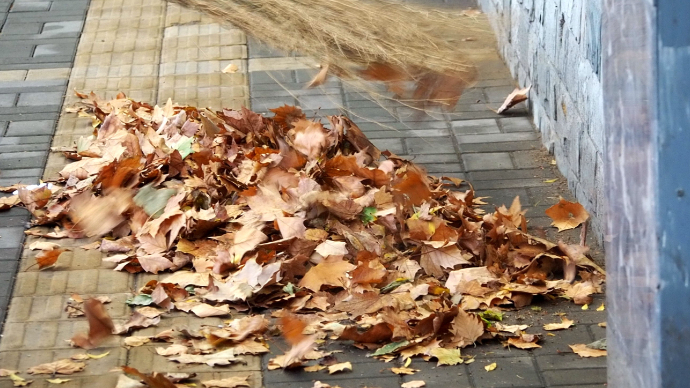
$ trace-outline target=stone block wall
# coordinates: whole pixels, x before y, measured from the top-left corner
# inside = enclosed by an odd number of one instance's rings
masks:
[[[532,85],[529,102],[535,125],[541,132],[544,145],[554,154],[560,170],[567,179],[569,187],[579,202],[585,206],[592,216],[592,225],[599,238],[603,237],[604,204],[603,173],[604,130],[601,79],[601,23],[602,7],[601,0],[479,0],[482,9],[488,15],[498,40],[498,49],[521,87]]]

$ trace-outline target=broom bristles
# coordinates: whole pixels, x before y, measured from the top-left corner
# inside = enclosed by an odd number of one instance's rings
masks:
[[[429,74],[437,74],[441,77],[459,80],[453,87],[459,87],[458,98],[463,88],[473,82],[476,72],[474,66],[454,46],[465,37],[470,37],[478,29],[476,20],[463,14],[443,11],[386,0],[169,0],[185,7],[200,11],[234,25],[264,43],[287,52],[299,52],[315,58],[328,65],[331,71],[341,77],[358,77],[374,63],[380,71],[382,65],[392,72],[403,72],[418,84],[414,94],[416,98],[437,98],[448,99],[447,91],[427,90],[433,85],[442,83],[430,78]],[[451,96],[444,104],[454,104],[458,99]],[[421,82],[425,83],[425,90],[419,90]]]

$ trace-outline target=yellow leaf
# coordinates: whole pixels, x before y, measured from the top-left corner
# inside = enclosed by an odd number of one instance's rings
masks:
[[[588,304],[584,304],[581,309],[584,310],[588,310],[589,308]]]
[[[559,179],[557,178],[553,178],[555,179],[550,179],[542,181],[545,183],[553,183],[557,181]]]
[[[319,365],[317,364],[318,365],[309,366],[304,368],[304,371],[307,372],[316,372],[321,370],[326,369],[326,366]]]
[[[420,370],[405,367],[399,368],[394,367],[390,370],[394,373],[400,375],[411,375]]]
[[[487,372],[489,372],[495,370],[497,366],[497,363],[494,362],[494,363],[489,364],[484,367]]]
[[[430,355],[437,358],[438,360],[437,366],[446,365],[457,365],[463,363],[460,352],[460,349],[456,349],[434,348],[430,353]]]
[[[426,386],[426,384],[424,381],[420,380],[415,380],[405,383],[404,383],[400,386],[403,388],[418,388]]]
[[[578,344],[574,345],[569,345],[573,352],[577,354],[581,357],[596,357],[607,356],[607,351],[605,350],[593,349],[589,348],[584,344]]]
[[[49,379],[45,380],[52,384],[62,384],[71,381],[71,379],[63,379],[57,378],[55,379]]]
[[[332,374],[348,370],[352,371],[352,366],[350,362],[343,362],[345,363],[340,363],[329,366],[328,367],[329,374]]]
[[[464,363],[466,364],[470,364],[474,362],[475,362],[475,358],[474,357],[470,357],[472,358],[468,358],[467,361],[466,359]]]
[[[106,356],[111,352],[109,351],[104,353],[96,355],[88,354],[87,352],[88,357],[92,359],[100,359]]]
[[[604,311],[605,309],[605,305],[603,302],[600,307],[599,305],[599,307],[595,310],[598,311]]]
[[[13,382],[13,386],[17,387],[21,387],[26,386],[32,383],[34,381],[32,380],[27,380],[13,373],[9,375],[10,378]]]
[[[607,322],[602,322],[597,324],[599,325],[597,326],[605,328],[607,327]]]
[[[407,358],[404,364],[404,367],[408,367],[411,364],[412,360],[411,358]]]
[[[571,327],[574,323],[574,321],[562,316],[561,319],[561,323],[554,323],[546,324],[543,326],[545,330],[549,331],[560,330],[566,329]]]
[[[552,333],[547,333],[547,336],[550,336],[555,337],[556,335]]]

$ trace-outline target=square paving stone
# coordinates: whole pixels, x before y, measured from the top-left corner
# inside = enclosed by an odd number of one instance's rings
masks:
[[[512,358],[493,358],[478,360],[468,365],[476,388],[493,388],[516,387],[539,387],[543,386],[535,368],[531,357],[516,357]],[[484,367],[496,361],[497,366],[495,370],[491,371],[486,371]]]
[[[505,133],[487,134],[465,135],[456,136],[458,142],[462,144],[483,143],[511,142],[516,141],[529,141],[538,140],[538,136],[536,132],[519,132],[515,133]]]
[[[16,99],[16,94],[0,94],[0,107],[10,107],[14,106]]]
[[[601,368],[605,368],[607,364],[606,357],[590,358],[583,358],[576,354],[572,353],[562,353],[558,354],[535,356],[540,370],[544,371],[564,369],[578,369]]]
[[[0,249],[15,248],[21,246],[24,239],[24,227],[0,227]]]
[[[564,385],[587,384],[600,383],[604,384],[607,380],[607,372],[605,368],[599,368],[595,369],[585,369],[563,370],[555,370],[542,372],[547,385],[555,385],[560,386]]]
[[[462,156],[466,170],[469,171],[486,170],[509,169],[513,169],[514,167],[509,153],[502,152],[500,153],[487,153],[465,154]]]
[[[65,36],[77,36],[82,32],[83,21],[77,20],[69,21],[51,22],[45,23],[41,32],[41,36],[54,37],[58,35]]]
[[[498,120],[499,125],[503,128],[503,131],[508,133],[515,132],[536,132],[534,127],[530,118],[524,117],[515,117],[511,118],[507,118]]]
[[[45,164],[46,151],[29,151],[27,152],[9,152],[0,154],[0,170],[15,169],[38,168],[43,167]]]
[[[427,362],[416,359],[408,366],[419,371],[412,375],[402,375],[403,382],[408,382],[418,380],[426,381],[427,387],[435,387],[472,388],[469,373],[466,365],[441,366],[437,366],[437,363],[433,361]]]
[[[43,44],[37,45],[34,51],[33,57],[47,56],[54,55],[72,55],[76,49],[76,41],[73,43],[65,43],[47,44]]]
[[[451,123],[453,131],[457,136],[462,135],[481,134],[496,133],[500,133],[500,130],[495,120],[491,119],[478,119],[476,120],[462,120],[452,121]]]
[[[556,336],[544,336],[541,342],[542,348],[536,349],[533,351],[536,356],[548,354],[557,354],[562,352],[571,353],[572,351],[568,345],[581,344],[588,344],[593,342],[586,325],[579,325],[577,324],[569,329],[552,332]],[[555,318],[553,322],[556,322]]]
[[[346,379],[343,380],[327,381],[332,385],[337,385],[342,388],[360,388],[364,387],[371,388],[400,388],[400,379],[397,377],[383,377],[373,378],[368,378]],[[305,382],[287,382],[273,383],[267,384],[264,380],[264,386],[268,388],[313,388],[313,381]],[[427,387],[434,387],[432,385],[427,384]],[[318,379],[313,380],[318,382]]]
[[[391,152],[396,154],[400,154],[404,153],[404,151],[401,139],[372,139],[372,143],[378,148],[382,151],[387,150]]]
[[[409,138],[405,140],[407,147],[407,152],[412,155],[423,154],[429,154],[433,155],[438,154],[448,154],[457,153],[452,140],[448,138],[438,138]]]
[[[10,10],[10,12],[35,12],[46,11],[50,10],[51,1],[41,1],[25,2],[21,2],[15,1]]]
[[[28,93],[21,93],[19,97],[18,106],[45,106],[52,105],[59,106],[62,104],[62,100],[64,96],[64,92],[30,92]]]

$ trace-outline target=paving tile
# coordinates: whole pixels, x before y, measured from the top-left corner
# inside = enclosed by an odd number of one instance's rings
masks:
[[[526,117],[515,117],[511,118],[499,119],[498,122],[503,131],[507,133],[518,132],[536,132],[535,128],[532,123],[531,119]]]
[[[606,357],[590,358],[583,358],[573,353],[562,353],[555,355],[546,355],[536,356],[537,363],[541,371],[567,369],[571,370],[576,369],[601,368],[606,367]]]
[[[513,164],[509,154],[504,152],[500,152],[498,153],[487,153],[463,154],[462,157],[465,167],[467,171],[487,170],[506,169],[513,169]]]
[[[606,375],[607,373],[605,368],[598,368],[596,369],[554,370],[550,371],[544,371],[543,376],[547,384],[554,386],[581,384],[589,384],[598,383],[605,384],[607,380]]]
[[[21,246],[21,244],[24,239],[24,227],[0,227],[0,249],[9,249]]]
[[[405,382],[420,380],[425,381],[429,387],[433,386],[442,387],[473,388],[470,380],[470,376],[466,365],[444,366],[436,366],[436,363],[416,360],[411,363],[409,367],[420,370],[412,375],[402,375],[402,381]],[[393,373],[388,370],[387,372]]]
[[[0,94],[0,108],[10,107],[15,105],[15,103],[17,96],[16,94]]]
[[[17,105],[20,106],[32,106],[61,105],[64,94],[63,92],[49,92],[45,93],[32,92],[28,93],[21,93]]]
[[[539,387],[543,386],[531,357],[513,357],[509,358],[490,358],[478,360],[468,365],[475,387],[480,388],[526,387]],[[489,372],[485,370],[485,366],[494,362],[498,363],[496,369]]]
[[[452,129],[456,136],[478,134],[500,133],[500,130],[495,120],[491,119],[480,119],[476,120],[459,120],[451,121]]]
[[[530,150],[538,150],[542,148],[541,142],[535,141],[509,141],[507,142],[479,143],[467,143],[459,144],[461,151],[469,153],[476,152],[506,152]]]
[[[20,139],[24,142],[25,140],[24,136],[35,136],[44,140],[48,138],[40,135],[52,135],[55,127],[55,121],[51,120],[29,120],[27,121],[16,121],[9,124],[6,135],[10,137],[10,139],[14,136]],[[18,144],[19,144],[19,140],[10,140]]]
[[[456,153],[455,147],[452,141],[448,138],[429,137],[431,138],[408,138],[404,140],[409,154],[418,154],[422,155],[427,154],[433,154]]]
[[[378,148],[382,151],[387,150],[393,153],[397,154],[401,154],[405,153],[403,146],[402,139],[371,139],[372,143]]]
[[[34,1],[30,2],[26,2],[16,2],[11,6],[10,12],[28,12],[45,11],[49,11],[52,1]]]
[[[13,152],[4,152],[0,154],[0,170],[35,168],[41,168],[45,165],[46,151],[43,150],[39,151]]]
[[[538,134],[535,132],[518,132],[514,133],[505,133],[487,134],[465,135],[458,136],[456,133],[456,138],[460,144],[483,143],[511,142],[524,141],[531,141],[538,140]]]

